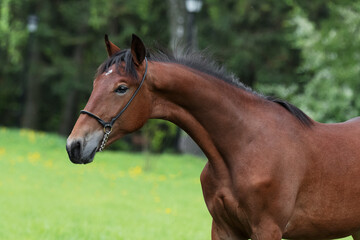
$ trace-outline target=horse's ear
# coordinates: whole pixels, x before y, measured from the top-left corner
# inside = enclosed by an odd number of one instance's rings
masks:
[[[116,53],[120,51],[120,48],[118,47],[114,44],[108,39],[108,35],[106,33],[105,35],[105,43],[108,55],[110,57]]]
[[[134,34],[132,34],[132,38],[131,49],[132,57],[135,64],[135,65],[139,66],[143,61],[145,59],[146,53],[146,49],[142,41],[139,37]]]

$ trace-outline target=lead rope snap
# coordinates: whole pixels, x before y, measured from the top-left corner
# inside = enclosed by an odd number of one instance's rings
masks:
[[[110,125],[106,125],[105,127],[104,125],[104,134],[102,142],[100,147],[98,151],[98,152],[102,152],[103,151],[108,140],[108,138],[112,130],[112,127]]]

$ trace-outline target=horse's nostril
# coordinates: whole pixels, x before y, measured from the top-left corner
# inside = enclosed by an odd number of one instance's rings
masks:
[[[80,158],[81,146],[80,142],[78,141],[74,142],[71,146],[71,153],[74,158],[78,159]]]
[[[81,160],[81,142],[79,141],[73,141],[72,143],[67,145],[66,148],[68,154],[70,159],[73,163],[82,163]]]
[[[89,134],[85,134],[85,136],[83,137],[69,137],[67,141],[66,148],[69,158],[70,159],[72,163],[79,164],[86,164],[92,162],[94,158],[97,149],[103,133],[102,131],[98,131],[95,133]]]

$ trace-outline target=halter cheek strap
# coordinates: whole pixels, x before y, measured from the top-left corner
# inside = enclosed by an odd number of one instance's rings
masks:
[[[81,110],[79,114],[86,114],[94,118],[103,126],[104,130],[104,134],[102,142],[100,147],[98,150],[100,153],[104,149],[107,142],[109,136],[112,130],[112,128],[115,122],[123,113],[128,107],[135,97],[139,91],[143,84],[147,74],[148,64],[147,58],[145,56],[145,61],[146,65],[144,74],[140,83],[140,84],[131,97],[127,103],[118,114],[114,117],[108,122],[105,121],[96,115],[92,113],[85,110]]]

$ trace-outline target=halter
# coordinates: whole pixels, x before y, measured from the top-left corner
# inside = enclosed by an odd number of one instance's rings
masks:
[[[135,97],[139,91],[144,82],[147,73],[148,63],[146,56],[145,59],[146,65],[144,74],[139,86],[138,87],[133,94],[127,103],[119,113],[108,122],[105,121],[96,115],[90,112],[83,110],[80,111],[80,114],[86,114],[94,118],[103,126],[104,134],[102,142],[100,147],[98,150],[100,153],[104,149],[107,142],[109,136],[112,130],[112,128],[115,122],[123,113],[128,107]]]

